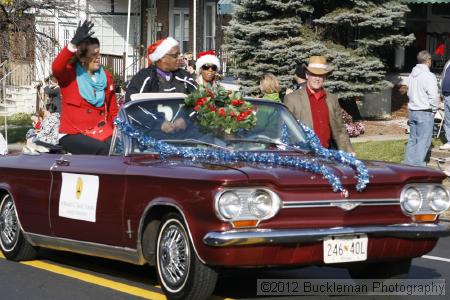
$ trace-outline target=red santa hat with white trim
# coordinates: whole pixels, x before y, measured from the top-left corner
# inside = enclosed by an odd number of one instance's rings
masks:
[[[208,64],[217,66],[218,70],[220,70],[220,62],[218,58],[215,54],[215,50],[208,50],[210,51],[206,51],[198,53],[197,57],[196,66],[196,72],[199,73],[202,66]]]
[[[159,60],[163,57],[174,47],[179,45],[178,41],[171,37],[168,37],[164,39],[161,39],[157,41],[148,47],[148,51],[149,65],[154,62],[158,61]]]

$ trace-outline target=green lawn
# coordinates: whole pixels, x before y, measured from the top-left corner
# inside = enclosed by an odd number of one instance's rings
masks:
[[[372,142],[354,143],[353,146],[356,152],[359,159],[376,160],[394,162],[400,163],[404,158],[405,147],[408,140],[396,140],[394,141],[382,141]],[[432,143],[434,147],[442,145],[442,141],[438,139],[434,139]]]

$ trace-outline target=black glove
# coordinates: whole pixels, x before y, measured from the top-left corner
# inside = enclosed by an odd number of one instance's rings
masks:
[[[92,36],[94,32],[90,30],[92,29],[94,25],[92,22],[85,20],[81,25],[81,20],[79,23],[74,36],[71,41],[73,45],[77,46],[86,39]]]

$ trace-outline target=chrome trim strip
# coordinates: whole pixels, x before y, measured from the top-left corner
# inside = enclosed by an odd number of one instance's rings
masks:
[[[186,225],[188,234],[195,253],[198,259],[204,264],[206,264],[205,260],[200,256],[193,241],[192,235],[190,229],[189,223],[186,218],[181,208],[180,208],[174,204],[166,202],[156,200],[156,201],[151,202],[146,206],[139,222],[138,234],[137,241],[137,248],[139,252],[139,255],[143,257],[142,244],[142,239],[141,239],[143,232],[144,228],[143,227],[145,218],[152,207],[159,205],[162,206],[169,206],[175,208],[181,215]]]
[[[23,233],[31,241],[33,245],[56,250],[72,252],[85,255],[88,255],[121,261],[131,263],[138,265],[143,265],[146,263],[143,257],[139,255],[138,251],[135,249],[121,247],[108,245],[62,238],[52,237],[29,233]]]
[[[450,236],[450,224],[445,224],[441,223],[435,224],[421,224],[409,223],[403,224],[376,226],[346,227],[324,228],[300,229],[281,229],[277,230],[267,229],[259,229],[240,231],[236,230],[221,232],[213,232],[207,233],[203,239],[204,245],[215,247],[219,247],[257,245],[271,245],[301,243],[321,242],[326,236],[366,234],[370,236],[408,238],[420,239],[421,238],[433,238]]]
[[[282,201],[282,208],[306,208],[327,207],[339,207],[339,204],[348,203],[359,203],[359,206],[375,206],[396,205],[400,205],[400,199],[391,198],[393,199],[346,199],[326,200],[310,201],[312,200],[304,201]]]

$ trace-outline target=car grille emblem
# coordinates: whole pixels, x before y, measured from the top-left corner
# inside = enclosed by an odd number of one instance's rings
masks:
[[[345,201],[347,202],[335,202],[331,203],[331,205],[336,206],[346,211],[350,211],[354,209],[360,205],[361,205],[361,202],[351,202]]]

